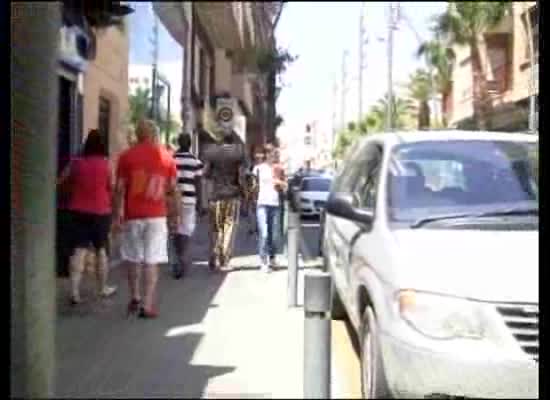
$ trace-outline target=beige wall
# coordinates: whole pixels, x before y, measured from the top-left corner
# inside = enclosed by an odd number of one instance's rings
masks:
[[[102,32],[97,33],[97,51],[95,60],[89,65],[84,78],[84,111],[83,120],[84,138],[90,130],[98,127],[99,103],[100,96],[105,96],[111,103],[110,140],[110,153],[113,158],[127,146],[127,132],[126,121],[128,110],[128,73],[129,51],[128,26],[122,33],[118,28],[114,27],[109,28]]]
[[[503,22],[494,32],[507,32],[511,34],[510,52],[511,60],[511,66],[509,88],[499,99],[497,103],[504,103],[515,102],[528,97],[531,73],[528,56],[528,41],[521,16],[526,9],[534,6],[537,2],[513,2],[512,16]],[[450,119],[451,125],[473,115],[473,99],[471,62],[464,62],[469,56],[469,47],[455,47],[456,62],[453,74],[453,90],[452,97],[453,109]],[[487,61],[484,42],[481,46],[482,54],[482,62],[486,65]],[[538,78],[535,84],[535,93],[538,93]]]
[[[227,92],[231,92],[232,88],[232,63],[230,59],[226,57],[226,49],[215,49],[215,66],[216,64],[215,73],[215,82],[216,86],[215,91],[216,93]]]

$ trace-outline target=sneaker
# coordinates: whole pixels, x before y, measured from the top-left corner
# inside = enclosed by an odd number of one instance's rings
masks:
[[[110,286],[106,286],[100,294],[101,297],[106,298],[111,296],[115,294],[117,290],[117,288],[116,286],[112,287]]]
[[[74,306],[81,304],[82,300],[81,300],[80,296],[71,296],[70,301],[70,303],[73,307]]]
[[[127,316],[129,316],[137,313],[140,309],[141,305],[141,301],[140,300],[132,299],[128,305],[127,310]]]
[[[154,319],[158,317],[158,313],[156,310],[150,309],[152,310],[147,310],[143,307],[141,307],[139,313],[139,318],[148,319]]]
[[[273,258],[270,258],[270,260],[269,264],[272,269],[274,269],[280,266],[277,263],[277,261],[275,257],[271,257]]]
[[[267,262],[263,261],[262,261],[260,265],[260,268],[261,272],[268,273],[270,272],[270,267]]]

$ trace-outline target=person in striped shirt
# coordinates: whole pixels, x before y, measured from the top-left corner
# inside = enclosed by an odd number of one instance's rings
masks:
[[[190,239],[195,230],[197,213],[201,213],[201,181],[203,166],[201,161],[190,152],[191,142],[191,137],[187,134],[181,134],[178,139],[179,149],[172,155],[176,163],[177,173],[177,182],[182,201],[181,222],[176,231],[174,245],[177,256],[177,261],[173,266],[174,279],[178,279],[182,278],[189,264],[189,245]]]

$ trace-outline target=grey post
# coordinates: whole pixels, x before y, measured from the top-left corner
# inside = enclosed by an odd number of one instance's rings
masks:
[[[331,289],[331,278],[328,272],[315,271],[305,274],[304,303],[305,324],[304,329],[304,398],[330,398],[331,356],[331,320],[329,316]]]
[[[288,242],[287,244],[288,266],[288,307],[297,307],[298,266],[299,237],[300,231],[300,215],[294,203],[292,197],[289,202],[287,228],[288,226],[287,238]]]

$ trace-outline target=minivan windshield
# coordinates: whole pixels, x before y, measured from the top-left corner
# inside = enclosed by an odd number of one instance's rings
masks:
[[[317,178],[309,178],[302,181],[301,191],[306,192],[330,192],[330,187],[331,182],[329,179]]]
[[[424,141],[396,146],[391,156],[388,173],[388,204],[390,220],[413,222],[438,220],[438,217],[467,215],[490,215],[487,213],[501,213],[505,215],[538,215],[538,142],[470,140],[459,141]]]

